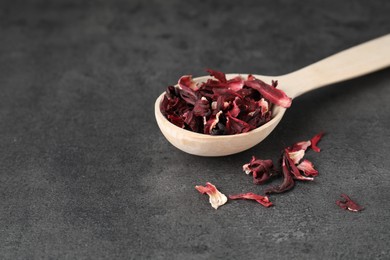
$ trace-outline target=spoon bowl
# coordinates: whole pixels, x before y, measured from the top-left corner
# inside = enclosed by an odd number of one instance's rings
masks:
[[[278,80],[280,89],[284,91],[289,97],[294,98],[309,91],[338,82],[350,79],[370,73],[390,66],[390,34],[378,38],[343,51],[299,70],[285,75],[270,77],[272,76],[253,75],[257,78],[265,82],[269,83],[273,80]],[[202,156],[223,156],[238,153],[248,149],[256,145],[266,138],[275,128],[282,118],[286,110],[285,108],[277,106],[273,106],[273,116],[271,120],[265,124],[249,132],[233,135],[220,135],[216,136],[197,133],[183,129],[173,124],[167,120],[161,112],[160,107],[161,102],[165,93],[162,93],[157,99],[155,103],[155,115],[157,123],[161,131],[170,143],[179,149],[187,153]],[[196,82],[205,82],[211,76],[205,76],[192,79]],[[247,74],[226,74],[227,79],[240,75],[247,78]]]
[[[157,99],[155,103],[155,114],[156,120],[160,129],[163,134],[171,144],[183,151],[191,154],[203,156],[223,156],[238,153],[248,149],[259,143],[268,136],[280,121],[285,113],[286,109],[278,106],[273,106],[273,118],[268,122],[260,127],[248,132],[234,135],[217,135],[217,136],[202,134],[183,129],[169,122],[161,112],[160,105],[165,93],[162,93]],[[203,82],[212,77],[207,76],[192,79],[196,82]],[[240,74],[227,74],[227,79],[232,78]],[[263,79],[268,77],[255,75],[256,78]],[[244,73],[239,75],[247,77]]]

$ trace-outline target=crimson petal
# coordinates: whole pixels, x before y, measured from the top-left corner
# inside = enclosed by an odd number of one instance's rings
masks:
[[[286,148],[285,153],[283,156],[287,166],[295,179],[299,180],[310,181],[308,180],[312,181],[313,179],[312,177],[308,177],[301,175],[301,174],[299,170],[295,165],[294,161],[292,160],[288,154],[288,150]]]
[[[228,112],[226,115],[227,120],[226,124],[226,128],[227,134],[235,134],[244,133],[249,131],[253,128],[249,124],[241,120],[234,117]]]
[[[265,192],[266,194],[277,193],[282,193],[292,189],[294,187],[295,183],[290,173],[290,171],[288,168],[286,160],[286,156],[283,156],[282,162],[283,182],[278,186],[274,186],[266,189]]]
[[[363,210],[364,208],[360,206],[356,203],[350,199],[350,197],[345,194],[341,194],[341,197],[343,197],[343,200],[337,200],[336,203],[338,206],[342,208],[353,212],[357,212]]]
[[[193,111],[195,116],[202,116],[200,117],[208,116],[211,114],[210,105],[209,101],[204,97],[200,98],[202,99],[197,100],[194,106]]]
[[[306,176],[317,176],[318,174],[318,172],[314,167],[313,163],[306,159],[305,159],[296,167],[300,170],[303,171]]]
[[[282,107],[287,108],[291,106],[292,100],[292,99],[287,96],[283,91],[276,88],[258,79],[253,79],[245,81],[245,85],[254,89],[260,92],[260,94],[264,96],[264,98],[265,98],[271,102]]]
[[[227,81],[227,84],[228,88],[236,92],[243,88],[244,84],[244,81],[241,76],[237,76]]]
[[[264,160],[258,159],[254,156],[252,156],[252,158],[250,162],[246,164],[243,165],[243,172],[244,170],[246,174],[248,174],[252,173],[253,177],[253,182],[258,185],[260,185],[264,183],[269,179],[272,177],[275,172],[274,170],[274,166],[272,160]]]
[[[254,193],[248,192],[250,193],[246,193],[234,195],[229,195],[229,199],[235,200],[237,199],[241,199],[254,200],[258,202],[260,204],[266,207],[269,207],[273,205],[273,204],[269,199],[267,196],[264,196],[258,195]]]
[[[227,197],[218,190],[214,185],[207,181],[206,186],[195,186],[195,187],[199,192],[203,194],[207,193],[209,196],[209,201],[212,207],[216,209],[220,206],[224,205],[227,201]]]
[[[318,143],[321,139],[324,134],[322,131],[321,133],[320,133],[316,135],[310,140],[311,142],[311,148],[316,152],[320,152],[320,148],[317,145]]]
[[[225,83],[227,82],[225,74],[221,72],[209,69],[207,69],[207,71],[210,75],[211,76],[212,76],[219,80],[220,82]]]

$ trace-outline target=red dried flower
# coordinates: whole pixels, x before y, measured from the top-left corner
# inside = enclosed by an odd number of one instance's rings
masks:
[[[318,175],[318,171],[314,169],[314,165],[309,161],[305,159],[302,162],[306,149],[310,147],[314,150],[318,151],[320,150],[317,146],[318,141],[320,140],[324,133],[321,133],[316,135],[311,139],[307,141],[302,141],[295,144],[289,147],[285,148],[282,154],[282,162],[283,182],[278,186],[268,188],[265,192],[268,194],[273,193],[281,193],[289,190],[294,187],[294,180],[292,179],[307,181],[312,181],[314,177]]]
[[[246,82],[245,80],[245,85],[259,91],[262,96],[270,101],[270,102],[283,107],[287,108],[291,106],[292,100],[292,99],[287,96],[283,91],[276,88],[258,79],[256,79],[252,76],[250,76]]]
[[[212,207],[216,209],[220,206],[224,205],[227,201],[227,197],[219,191],[217,189],[214,185],[207,181],[206,186],[195,186],[195,187],[199,192],[203,194],[206,193],[209,195],[209,201]]]
[[[229,194],[229,199],[235,200],[237,199],[241,199],[254,200],[258,202],[260,204],[266,207],[269,207],[273,205],[273,204],[269,199],[267,196],[263,196],[252,193],[242,193],[244,194],[230,195]]]
[[[205,82],[199,83],[194,82],[191,75],[186,75],[181,77],[178,82],[178,87],[169,86],[163,99],[160,108],[162,113],[169,121],[182,128],[196,132],[214,135],[227,135],[244,133],[256,128],[270,121],[272,117],[272,103],[285,107],[289,107],[291,103],[291,99],[287,97],[283,91],[276,89],[277,81],[273,81],[271,86],[250,75],[247,80],[240,76],[227,80],[225,74],[221,72],[208,69],[208,73],[214,78],[209,79]],[[218,117],[216,115],[220,113]]]
[[[254,156],[252,156],[252,158],[250,162],[246,164],[243,165],[243,172],[244,170],[246,174],[248,174],[252,173],[253,177],[253,181],[254,183],[259,185],[264,183],[273,176],[276,172],[274,169],[274,166],[272,160],[262,160],[258,159]]]
[[[342,208],[353,212],[357,212],[362,210],[365,208],[363,208],[350,199],[350,197],[345,194],[341,194],[341,197],[343,197],[343,200],[338,200],[337,199],[336,204]]]
[[[315,168],[314,170],[314,165],[309,160],[305,159],[296,167],[300,170],[303,171],[306,176],[313,176],[313,177],[318,175],[318,172]]]
[[[311,148],[316,152],[320,152],[320,148],[317,145],[317,144],[321,139],[324,134],[322,131],[321,133],[320,133],[315,136],[310,140],[311,142]]]
[[[283,182],[278,186],[273,186],[266,189],[265,192],[266,194],[277,193],[282,193],[292,189],[294,187],[295,183],[291,175],[291,172],[289,168],[288,167],[286,160],[287,156],[283,156],[282,161],[282,162]]]
[[[308,147],[310,147],[315,151],[320,153],[320,149],[317,145],[317,144],[321,138],[321,137],[325,134],[321,132],[313,137],[313,138],[307,141],[303,141],[296,143],[292,146],[286,148],[286,151],[289,157],[294,163],[295,164],[299,164],[299,163],[304,156],[306,151]]]
[[[286,165],[290,172],[293,176],[294,179],[307,181],[308,180],[312,181],[314,179],[311,177],[306,177],[302,175],[301,174],[299,170],[295,164],[295,162],[291,159],[287,149],[285,149],[285,153],[284,153],[283,157],[286,163]]]

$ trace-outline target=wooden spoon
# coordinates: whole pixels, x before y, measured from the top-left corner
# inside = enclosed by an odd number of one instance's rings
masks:
[[[280,87],[289,97],[294,98],[312,90],[338,82],[350,79],[370,73],[390,66],[390,34],[388,34],[338,53],[299,70],[282,76],[272,76],[253,75],[257,78],[269,83],[273,80],[278,80]],[[259,143],[268,136],[281,120],[286,110],[285,108],[274,106],[273,117],[269,122],[258,128],[246,133],[231,135],[222,135],[214,136],[192,132],[178,127],[167,120],[162,114],[160,110],[160,104],[165,93],[162,93],[157,99],[155,103],[155,116],[161,131],[171,144],[183,151],[192,154],[202,156],[224,156],[240,152],[248,149]],[[194,78],[195,82],[205,82],[210,76]],[[229,79],[239,75],[247,78],[247,74],[228,74],[225,76]]]

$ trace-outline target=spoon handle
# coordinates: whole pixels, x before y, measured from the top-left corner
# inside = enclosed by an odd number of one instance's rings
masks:
[[[301,69],[281,77],[280,82],[285,81],[288,85],[283,89],[290,97],[294,98],[314,89],[331,84],[361,76],[390,66],[390,34],[386,35],[348,49],[333,55]]]

